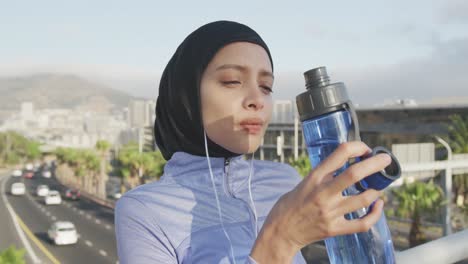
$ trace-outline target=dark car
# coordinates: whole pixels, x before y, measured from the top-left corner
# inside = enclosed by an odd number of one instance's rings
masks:
[[[31,170],[25,170],[23,176],[25,178],[29,179],[33,178],[34,174],[35,173]]]
[[[81,194],[79,190],[77,189],[67,189],[65,193],[65,198],[71,200],[76,200],[80,199]]]

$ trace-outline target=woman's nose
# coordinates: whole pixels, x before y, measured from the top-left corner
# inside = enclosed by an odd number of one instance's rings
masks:
[[[248,90],[247,95],[244,101],[244,107],[249,110],[258,110],[263,109],[264,105],[264,95],[262,92],[260,87],[255,83],[256,84],[252,84],[246,89]]]

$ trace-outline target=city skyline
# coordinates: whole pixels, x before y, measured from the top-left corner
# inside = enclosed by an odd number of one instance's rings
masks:
[[[213,1],[191,2],[184,5],[147,1],[131,4],[121,1],[63,3],[59,1],[37,2],[6,2],[0,11],[0,31],[4,37],[0,54],[0,76],[14,76],[40,72],[73,73],[98,81],[138,97],[155,99],[160,75],[166,63],[185,36],[198,27],[208,22],[221,19],[234,20],[248,25],[257,30],[269,45],[274,58],[276,79],[274,99],[291,99],[304,90],[303,72],[314,67],[327,66],[333,81],[343,81],[349,88],[351,98],[357,103],[366,105],[404,98],[427,101],[443,97],[468,97],[468,77],[464,72],[468,62],[468,3],[460,0],[433,0],[429,1],[400,1],[384,2],[366,1],[358,3],[328,2],[315,3],[304,1],[281,3],[252,3],[245,1],[228,4]]]

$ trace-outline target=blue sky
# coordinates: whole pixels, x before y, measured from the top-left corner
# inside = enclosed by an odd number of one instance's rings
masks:
[[[333,79],[346,82],[355,101],[365,104],[404,97],[422,100],[444,96],[453,97],[468,96],[468,78],[465,70],[468,63],[468,1],[458,0],[398,1],[150,1],[0,1],[0,34],[1,38],[0,61],[0,75],[7,76],[40,72],[67,72],[79,74],[105,83],[138,96],[154,97],[161,72],[178,45],[186,35],[205,23],[221,19],[232,20],[247,24],[260,33],[270,47],[273,55],[277,80],[275,96],[279,99],[290,99],[303,89],[302,72],[318,66],[326,65]],[[454,82],[440,92],[438,84],[445,76]],[[434,74],[440,74],[439,79],[427,79]]]

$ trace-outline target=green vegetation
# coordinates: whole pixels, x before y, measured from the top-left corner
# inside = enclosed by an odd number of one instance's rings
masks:
[[[153,180],[157,180],[163,173],[163,169],[166,162],[159,151],[147,152],[139,152],[138,145],[135,143],[129,143],[120,150],[117,158],[119,166],[119,176],[122,177],[122,183],[121,188],[123,193],[125,191],[123,182],[125,181],[129,182],[132,188],[140,184],[143,184],[148,181]]]
[[[441,188],[433,183],[432,181],[428,183],[417,181],[410,184],[405,183],[399,188],[392,190],[392,191],[398,204],[395,212],[397,216],[401,217],[410,218],[412,222],[408,239],[409,239],[410,248],[424,243],[427,240],[424,233],[422,232],[421,223],[424,216],[435,214],[444,202],[444,197]]]
[[[289,164],[295,168],[302,177],[306,177],[310,172],[312,168],[311,167],[310,161],[307,155],[300,155],[297,160],[294,160],[292,157],[289,161]]]
[[[65,166],[71,170],[73,174],[67,173],[60,173],[64,183],[71,183],[74,185],[79,185],[81,189],[91,193],[97,193],[98,179],[97,175],[100,169],[100,160],[97,154],[94,150],[86,149],[59,148],[54,152],[60,165],[59,170],[63,170]]]
[[[459,115],[454,115],[450,117],[451,123],[448,128],[449,128],[448,142],[450,145],[454,153],[458,154],[463,153],[468,153],[468,118],[466,115],[464,118]],[[453,189],[455,193],[454,198],[455,201],[459,201],[457,204],[458,206],[463,207],[467,206],[466,201],[468,198],[468,174],[462,174],[454,175],[453,180]]]
[[[60,148],[55,151],[56,156],[61,168],[61,176],[64,182],[78,185],[86,191],[95,194],[104,198],[105,194],[105,182],[107,179],[107,173],[110,169],[107,160],[108,154],[111,144],[105,141],[97,141],[95,150]],[[127,181],[132,188],[152,180],[157,180],[163,173],[163,169],[166,162],[159,151],[153,152],[139,152],[138,145],[134,143],[129,143],[121,148],[116,158],[117,162],[116,170],[121,178],[121,193],[125,192],[125,184]],[[72,173],[66,173],[65,165]]]
[[[25,253],[25,249],[16,249],[16,246],[12,245],[10,247],[0,253],[0,264],[25,264],[26,262],[24,257]]]
[[[0,133],[0,166],[11,165],[22,163],[35,160],[41,157],[41,153],[39,148],[40,144],[36,142],[26,138],[20,134],[12,131],[8,131]]]

